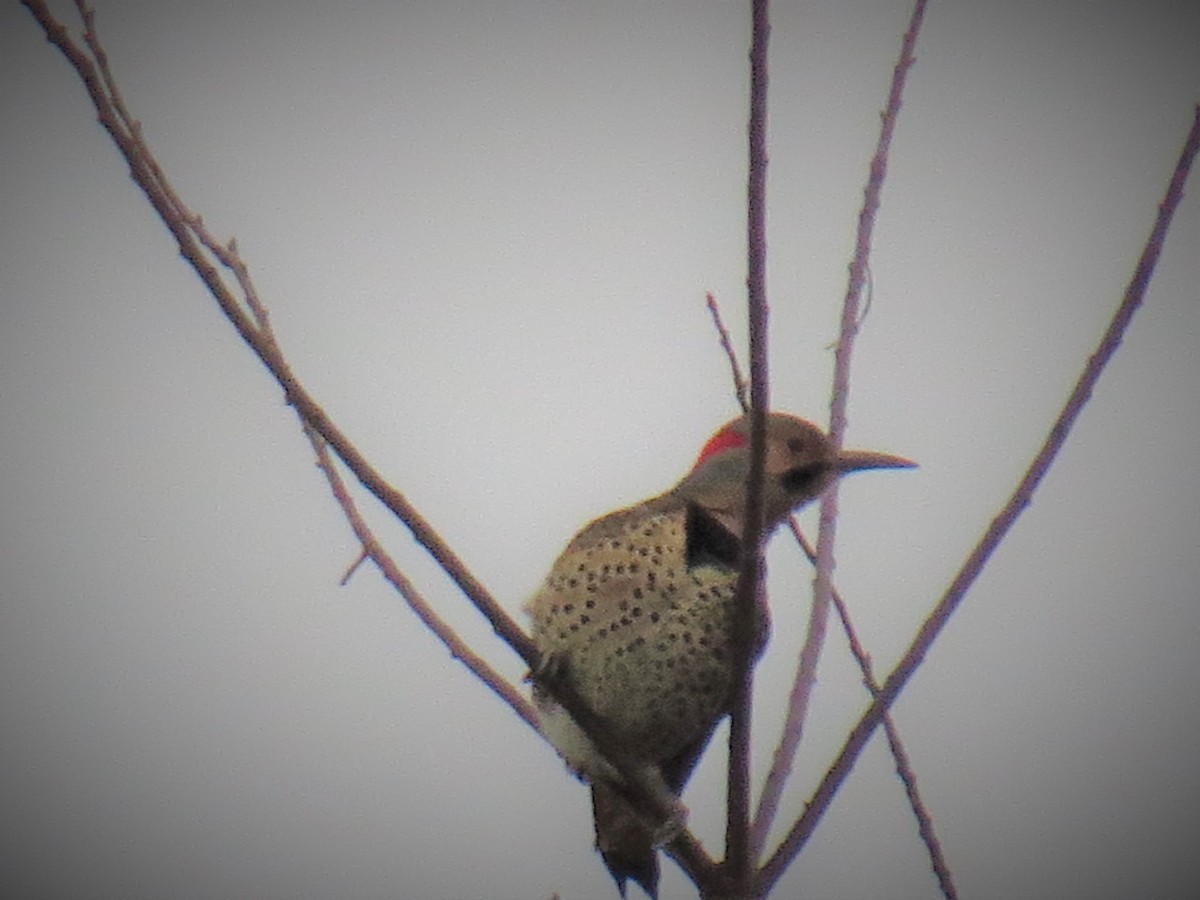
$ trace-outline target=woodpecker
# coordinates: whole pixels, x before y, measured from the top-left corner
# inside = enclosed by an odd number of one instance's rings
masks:
[[[659,873],[656,847],[670,836],[669,829],[646,822],[613,786],[621,779],[571,717],[554,701],[539,674],[551,670],[571,687],[629,759],[646,770],[676,799],[721,719],[730,711],[734,686],[733,631],[750,458],[750,416],[728,422],[707,441],[689,474],[665,493],[591,521],[569,543],[526,608],[542,664],[533,674],[533,692],[542,730],[574,771],[591,784],[596,845],[623,898],[630,878],[656,899]],[[764,536],[792,513],[815,498],[840,475],[865,469],[914,467],[908,459],[871,451],[837,449],[816,425],[790,414],[768,414],[763,494]],[[760,597],[753,660],[766,644],[768,615]]]

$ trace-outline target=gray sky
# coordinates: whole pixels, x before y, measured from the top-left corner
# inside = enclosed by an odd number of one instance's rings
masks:
[[[79,83],[20,6],[0,6],[0,616],[1,892],[24,897],[615,898],[591,840],[588,798],[551,752],[444,652],[372,570],[336,587],[357,551],[282,397],[186,268],[97,124]],[[218,234],[237,236],[291,363],[322,404],[515,613],[574,530],[590,518],[668,487],[735,406],[702,296],[714,290],[742,343],[746,10],[735,3],[100,3],[99,24],[125,95],[181,194]],[[849,441],[919,459],[919,472],[858,475],[843,487],[838,578],[878,667],[890,668],[1028,461],[1125,288],[1200,94],[1200,7],[1192,3],[931,3],[897,134],[873,254],[874,301],[857,349]],[[1190,897],[1200,879],[1200,482],[1194,467],[1200,436],[1200,191],[1194,175],[1147,300],[1055,469],[894,710],[963,897]],[[773,396],[777,407],[825,420],[833,338],[861,191],[908,3],[776,4],[772,45],[769,217]],[[779,893],[810,898],[932,898],[938,893],[888,756],[876,739]],[[756,772],[764,772],[803,628],[809,572],[782,538],[770,548],[775,633],[757,685]],[[786,817],[795,816],[866,700],[838,633],[832,631]],[[372,520],[433,602],[511,678],[523,669],[400,530],[368,502]],[[723,749],[716,747],[688,791],[693,826],[714,851],[720,847]],[[686,882],[666,863],[663,900],[690,896]]]

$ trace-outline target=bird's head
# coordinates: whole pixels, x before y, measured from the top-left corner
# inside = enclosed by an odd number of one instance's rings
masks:
[[[917,464],[904,458],[874,451],[835,449],[827,436],[812,422],[787,414],[769,413],[766,420],[766,446],[763,503],[765,529],[769,531],[789,514],[819,496],[834,479],[854,471],[879,468],[912,468]],[[692,470],[675,489],[689,500],[703,507],[736,535],[741,535],[750,462],[750,416],[744,415],[728,423],[716,432],[703,447]]]

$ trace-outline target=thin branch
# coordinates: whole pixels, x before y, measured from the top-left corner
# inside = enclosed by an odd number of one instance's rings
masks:
[[[1183,188],[1200,146],[1200,105],[1195,106],[1192,124],[1150,234],[1126,291],[1096,349],[1091,356],[1038,453],[1001,512],[992,521],[901,659],[848,737],[842,749],[815,792],[803,815],[794,823],[783,843],[763,868],[758,893],[763,895],[775,884],[807,840],[884,715],[917,668],[996,548],[1019,518],[1062,447],[1102,373],[1119,346],[1132,317],[1142,303],[1171,222],[1183,194]]]
[[[481,657],[468,647],[446,622],[437,614],[383,548],[357,509],[338,472],[323,438],[307,424],[303,422],[304,430],[316,454],[319,467],[325,475],[336,501],[342,509],[363,549],[359,562],[365,558],[371,559],[421,620],[448,649],[452,657],[460,661],[505,702],[537,733],[541,734],[537,714],[530,703]],[[672,842],[667,850],[693,878],[712,878],[717,867],[694,837],[684,829]],[[631,784],[639,785],[630,789],[627,796],[641,810],[649,809],[653,817],[660,820],[674,811],[669,806],[655,807],[648,804],[644,794],[653,795],[655,789],[628,775]],[[601,748],[621,771],[632,766],[620,760],[619,753],[610,742]],[[602,728],[593,721],[585,729],[591,736]],[[556,696],[562,692],[555,683]]]
[[[415,508],[372,467],[298,381],[271,335],[266,309],[259,301],[233,241],[223,247],[178,197],[143,140],[140,127],[108,87],[116,88],[94,28],[94,13],[84,2],[76,2],[88,32],[86,39],[101,69],[72,41],[65,27],[52,16],[43,0],[22,0],[55,46],[63,53],[82,79],[100,119],[129,165],[134,182],[141,188],[177,242],[182,256],[194,269],[238,333],[283,388],[287,399],[305,424],[341,459],[363,486],[407,526],[412,534],[491,624],[493,629],[536,673],[541,659],[529,637],[505,612]],[[627,782],[618,787],[629,801],[658,822],[676,814],[676,803],[626,761],[620,747],[608,739],[602,724],[570,685],[546,683],[551,695],[568,711]],[[667,849],[697,883],[715,878],[716,866],[692,834],[683,829]],[[233,271],[244,291],[243,306],[226,285],[206,250],[222,265]],[[513,708],[525,721],[531,721],[528,705],[522,700]],[[517,695],[484,678],[491,688],[506,700]],[[461,646],[448,644],[459,658]]]
[[[718,333],[720,344],[730,364],[736,399],[743,413],[748,412],[750,408],[748,393],[748,384],[742,372],[728,331],[724,324],[716,297],[709,291],[706,295],[706,304]]]
[[[785,724],[765,784],[752,829],[761,849],[777,814],[785,784],[791,772],[801,739],[824,641],[835,565],[834,554],[838,505],[838,485],[836,480],[821,497],[813,598],[806,638],[799,657],[796,677],[792,687]],[[914,62],[913,50],[924,14],[926,0],[917,0],[894,71],[877,147],[873,157],[858,226],[855,255],[849,267],[849,282],[843,303],[839,336],[835,352],[829,435],[834,446],[841,448],[847,424],[846,411],[849,399],[851,354],[860,319],[859,301],[865,281],[874,223],[886,170],[888,153],[908,70]]]
[[[80,0],[75,3],[84,24],[84,39],[96,63],[98,78],[110,102],[110,110],[101,110],[102,120],[115,139],[114,126],[123,127],[137,154],[131,162],[138,185],[149,182],[151,199],[157,198],[172,217],[178,218],[215,257],[234,274],[252,317],[254,340],[252,347],[282,356],[266,309],[259,300],[248,270],[233,241],[224,247],[205,229],[202,219],[187,209],[144,142],[139,123],[130,113],[108,63],[108,56],[96,33],[95,10]],[[300,404],[293,402],[305,432],[332,492],[364,550],[416,615],[450,651],[451,656],[461,661],[536,731],[536,717],[528,701],[495,670],[470,649],[428,604],[420,593],[378,543],[358,512],[329,456],[329,446],[305,417]],[[66,39],[65,29],[58,33]]]
[[[762,584],[763,487],[765,471],[766,421],[769,405],[765,214],[766,210],[768,46],[770,30],[767,0],[752,0],[752,40],[750,52],[750,114],[748,126],[748,209],[747,213],[749,342],[751,377],[751,457],[742,540],[744,552],[737,588],[733,648],[734,666],[728,765],[725,867],[735,896],[747,896],[754,862],[750,856],[749,827],[750,801],[749,769],[753,666],[751,659]]]
[[[417,588],[403,573],[384,549],[362,517],[337,470],[324,439],[306,423],[301,423],[317,457],[318,466],[325,476],[332,493],[360,543],[364,556],[374,562],[387,581],[391,583],[422,622],[446,646],[452,657],[460,661],[519,715],[531,728],[540,733],[536,712],[528,701],[481,657],[473,651],[431,607]]]
[[[358,570],[370,557],[365,549],[360,551],[359,555],[352,564],[348,566],[338,583],[339,586],[346,586]]]
[[[127,118],[116,111],[95,66],[70,39],[64,27],[53,18],[41,0],[21,0],[45,29],[48,39],[58,47],[78,71],[99,114],[100,121],[130,164],[132,177],[146,195],[174,237],[183,256],[195,270],[234,327],[284,389],[287,401],[328,443],[366,489],[407,526],[417,541],[428,551],[492,625],[494,631],[533,668],[539,657],[530,639],[508,615],[413,506],[374,469],[297,380],[280,351],[224,284],[193,230],[201,220],[182,205],[161,172],[147,161],[152,157],[139,134],[127,127]],[[90,10],[82,5],[90,20]]]
[[[899,776],[904,786],[918,824],[919,833],[928,850],[933,870],[945,897],[951,900],[957,896],[952,876],[944,858],[932,821],[916,786],[916,778],[893,718],[889,712],[884,715],[883,722]],[[838,614],[852,654],[862,672],[864,683],[873,696],[879,691],[869,656],[860,642],[850,617],[848,607],[835,585],[831,589],[831,599]],[[710,292],[705,300],[720,337],[720,342],[729,362],[735,385],[744,384],[740,365],[723,322],[719,305]],[[793,537],[809,562],[816,565],[816,552],[802,532],[796,518],[791,516],[787,523]],[[760,853],[766,836],[751,829],[752,859]],[[739,396],[743,412],[747,411],[747,402]]]
[[[890,751],[895,762],[897,774],[902,783],[918,826],[918,833],[927,850],[931,866],[943,895],[948,900],[956,900],[957,893],[952,874],[946,861],[930,815],[918,790],[915,774],[906,749],[890,711],[884,711],[883,724]],[[851,652],[863,673],[864,683],[873,696],[877,696],[880,689],[875,678],[870,658],[861,644],[850,619],[848,607],[835,586],[831,588],[830,596],[846,635]],[[794,535],[811,560],[815,561],[815,553],[808,545],[794,520],[791,524]]]

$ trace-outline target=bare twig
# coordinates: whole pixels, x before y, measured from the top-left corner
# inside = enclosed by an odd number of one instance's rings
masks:
[[[918,826],[918,832],[927,850],[931,866],[944,897],[948,900],[955,900],[957,893],[952,874],[946,861],[930,815],[917,788],[916,777],[897,726],[890,712],[886,711],[883,717],[883,724],[890,750],[896,765],[897,774],[902,783]],[[835,587],[831,587],[830,596],[847,638],[850,650],[864,676],[864,683],[873,696],[877,696],[880,689],[875,677],[869,656],[861,644],[850,619],[847,605]],[[810,559],[815,562],[815,553],[799,531],[798,526],[793,519],[791,524],[794,535]]]
[[[536,713],[531,704],[481,657],[473,651],[431,607],[413,583],[405,576],[379,542],[359,512],[336,467],[324,439],[306,423],[301,423],[316,455],[319,467],[325,476],[334,497],[362,546],[363,556],[373,561],[387,581],[391,583],[422,622],[448,649],[452,657],[459,660],[504,701],[531,727],[540,733]]]
[[[743,413],[748,412],[750,407],[747,382],[742,372],[728,331],[724,324],[716,297],[709,291],[706,295],[706,304],[718,333],[720,344],[730,364],[736,399]]]
[[[733,651],[735,661],[729,744],[725,866],[733,896],[749,896],[753,861],[750,856],[749,827],[750,799],[749,773],[752,684],[752,651],[763,573],[761,549],[763,524],[762,488],[765,474],[766,417],[769,410],[769,392],[767,347],[766,252],[765,217],[767,156],[766,152],[769,20],[767,0],[752,0],[752,40],[750,52],[750,114],[748,128],[749,163],[747,233],[748,255],[748,303],[751,397],[750,470],[747,479],[747,498],[741,545],[745,550],[738,581]]]
[[[355,560],[346,570],[338,582],[339,586],[344,586],[348,584],[353,576],[363,564],[369,559],[369,555],[364,548],[359,554]]]
[[[1200,147],[1200,105],[1195,106],[1192,124],[1150,234],[1123,298],[1038,453],[1000,513],[993,520],[904,654],[848,737],[840,753],[820,783],[803,815],[795,822],[780,847],[763,868],[759,885],[761,895],[775,884],[807,840],[883,716],[918,667],[990,557],[1026,507],[1065,442],[1074,423],[1089,398],[1101,374],[1116,351],[1133,316],[1142,302],[1172,219],[1183,194],[1183,187]]]
[[[805,642],[801,649],[796,676],[791,692],[785,724],[766,779],[753,827],[753,833],[762,847],[773,822],[801,740],[825,633],[835,565],[833,551],[836,535],[838,486],[837,481],[821,496],[813,600]],[[851,352],[860,319],[859,300],[865,279],[875,216],[878,209],[889,149],[907,72],[914,61],[913,50],[924,14],[925,0],[917,0],[894,72],[887,107],[882,116],[882,128],[871,166],[862,209],[860,213],[855,255],[849,269],[849,282],[843,304],[839,337],[836,347],[830,414],[830,439],[837,448],[842,445],[847,422],[846,411],[849,397]]]

